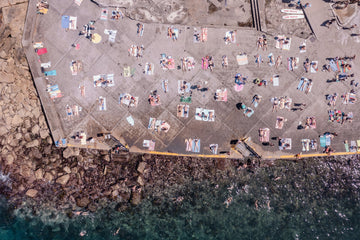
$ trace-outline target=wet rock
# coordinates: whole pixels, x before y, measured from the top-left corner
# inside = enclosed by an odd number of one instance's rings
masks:
[[[26,148],[38,147],[40,143],[39,140],[36,139],[26,144]]]
[[[138,176],[137,181],[137,182],[140,186],[144,186],[144,181],[142,177],[143,176]]]
[[[30,189],[26,192],[26,196],[33,198],[37,195],[38,191],[34,189]]]
[[[39,180],[43,179],[44,172],[42,168],[40,168],[36,170],[35,173],[35,178]]]
[[[117,197],[119,195],[119,191],[117,190],[113,190],[115,191],[112,191],[111,195],[114,197]]]
[[[140,162],[137,168],[137,171],[142,174],[144,173],[144,170],[146,166],[146,162]]]
[[[90,202],[89,198],[85,197],[81,197],[83,198],[77,198],[76,201],[76,205],[83,208],[84,207],[88,206]]]
[[[122,192],[119,194],[121,198],[122,199],[125,201],[129,201],[131,196],[130,192]]]
[[[131,204],[135,206],[139,204],[140,204],[141,200],[141,193],[140,193],[137,191],[133,191],[131,194],[131,201],[130,199]]]
[[[97,206],[93,203],[92,203],[88,205],[88,208],[91,212],[95,212],[97,210]]]
[[[64,175],[60,177],[56,180],[56,183],[58,183],[62,185],[66,185],[70,178],[70,176],[71,175],[67,174],[65,175]]]

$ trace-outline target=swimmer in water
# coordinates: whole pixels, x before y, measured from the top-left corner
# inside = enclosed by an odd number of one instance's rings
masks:
[[[79,235],[82,237],[86,235],[87,234],[86,230],[82,230]]]

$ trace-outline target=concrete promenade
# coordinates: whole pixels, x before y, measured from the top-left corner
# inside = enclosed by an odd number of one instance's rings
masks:
[[[44,15],[36,15],[36,0],[30,0],[24,34],[23,43],[37,90],[55,142],[65,137],[69,146],[90,147],[104,149],[108,148],[107,140],[101,134],[109,133],[123,144],[128,144],[131,151],[148,151],[143,145],[144,140],[155,140],[154,151],[175,154],[195,154],[214,156],[209,148],[210,144],[219,144],[217,153],[230,151],[230,157],[242,157],[235,151],[231,150],[230,140],[248,138],[248,142],[263,158],[276,158],[282,155],[289,157],[301,152],[305,155],[322,153],[319,136],[327,132],[338,133],[331,142],[331,147],[337,152],[345,151],[343,142],[360,139],[360,135],[356,130],[360,128],[358,105],[358,101],[353,104],[344,104],[341,97],[353,89],[357,97],[359,87],[350,84],[350,80],[357,82],[359,59],[349,62],[353,66],[349,73],[354,73],[355,77],[342,82],[327,82],[335,77],[335,73],[321,71],[323,65],[329,62],[325,58],[349,56],[354,55],[360,49],[356,37],[351,37],[351,32],[359,32],[359,29],[343,30],[333,25],[328,29],[318,24],[330,17],[328,3],[315,0],[313,6],[305,10],[319,40],[312,41],[290,36],[291,40],[290,50],[283,50],[276,48],[277,34],[265,34],[268,44],[267,50],[257,49],[256,42],[263,34],[252,29],[242,28],[214,28],[210,26],[195,26],[173,25],[179,32],[178,40],[173,41],[167,35],[169,25],[159,24],[144,24],[143,36],[137,35],[137,21],[125,18],[112,21],[110,8],[106,20],[101,19],[102,9],[89,1],[85,1],[79,6],[70,0],[51,1],[48,13]],[[339,110],[346,113],[353,112],[353,121],[343,123],[329,122],[328,109]],[[102,40],[96,44],[79,33],[90,20],[95,20],[93,34],[98,33]],[[283,109],[273,112],[272,98],[286,97],[292,98],[291,110]],[[179,79],[190,83],[192,93],[185,91],[184,96],[191,97],[191,103],[181,103],[178,84]],[[167,132],[148,129],[150,117],[165,121],[171,126]],[[196,107],[215,111],[215,121],[196,120]],[[194,43],[194,27],[200,31],[201,27],[208,27],[207,42]],[[77,17],[76,30],[62,28],[61,20],[63,15]],[[120,95],[126,93],[138,99],[137,107],[131,107],[119,103]],[[160,63],[162,53],[174,59],[175,69],[162,70]],[[186,151],[185,139],[200,139],[200,152]],[[113,74],[113,82],[94,87],[94,76]],[[318,149],[303,153],[301,139],[317,140]],[[307,94],[297,88],[302,77],[313,80],[312,90]],[[259,140],[259,128],[270,128],[270,145],[263,145]],[[248,77],[242,91],[235,91],[235,76],[238,72]],[[318,71],[314,73],[306,73],[302,63],[307,59],[318,62]],[[185,57],[193,57],[195,61],[194,69],[187,71],[181,71],[181,60]],[[299,122],[304,125],[307,117],[316,117],[316,129],[298,129]],[[215,66],[213,71],[202,69],[202,58],[206,56],[212,56]],[[143,55],[140,59],[130,55],[128,51],[132,45],[144,46]],[[48,85],[57,85],[63,95],[59,98],[51,99],[47,90]],[[292,146],[290,150],[279,150],[278,140],[274,138],[291,138]],[[216,89],[227,89],[227,102],[215,101],[214,97]],[[178,117],[176,107],[181,104],[189,106],[188,118]],[[160,97],[160,105],[153,106],[148,103],[149,96],[155,89]],[[39,57],[32,46],[37,42],[42,42],[48,52]],[[277,68],[268,64],[270,52],[276,58],[282,55],[282,64]],[[236,31],[236,43],[225,44],[224,38],[227,31]],[[239,102],[254,110],[254,115],[248,117],[236,107]],[[56,76],[45,76],[41,69],[41,63],[51,62],[51,67],[43,70],[48,71],[56,70]],[[71,61],[82,61],[82,69],[75,75],[71,74]],[[299,57],[298,67],[289,72],[287,60],[291,57]],[[338,93],[338,97],[335,108],[329,106],[325,95]],[[249,63],[241,66],[237,65],[236,56],[240,53],[246,53]],[[73,138],[80,132],[86,133],[86,145],[82,145]],[[277,117],[282,117],[286,120],[282,129],[274,128]],[[257,108],[251,103],[255,94],[263,96]],[[105,34],[105,30],[117,31],[114,42],[109,41],[109,35]],[[146,63],[152,63],[153,75],[144,74]],[[267,81],[268,86],[259,86],[252,81],[257,78]],[[229,64],[227,68],[222,68],[222,58],[225,54],[228,58]],[[271,80],[274,75],[279,75],[279,86],[274,86]],[[255,61],[255,57],[259,53],[264,61],[258,67]],[[67,107],[81,109],[77,116],[73,111],[70,116]],[[301,54],[298,47],[306,41],[306,52]],[[102,110],[99,104],[103,97],[106,101],[106,109]],[[126,77],[124,71],[129,66],[133,76]],[[166,79],[168,88],[165,94],[162,85]],[[302,111],[295,105],[300,103],[306,104]],[[134,126],[128,123],[129,116],[134,120]],[[85,89],[85,94],[81,94],[81,89]],[[201,91],[194,88],[200,86]]]

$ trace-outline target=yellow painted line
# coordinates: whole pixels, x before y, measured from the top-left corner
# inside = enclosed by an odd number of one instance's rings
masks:
[[[175,156],[179,156],[183,157],[185,156],[192,157],[209,158],[228,158],[231,156],[227,155],[217,155],[211,154],[213,155],[199,154],[186,154],[172,153],[166,152],[152,151],[148,151],[143,153],[147,153],[157,155]]]
[[[321,153],[307,154],[301,154],[300,157],[301,158],[317,157],[332,156],[350,155],[360,154],[360,152],[336,152],[334,153],[329,154],[325,153]],[[296,158],[296,154],[294,155],[288,155],[272,156],[268,156],[262,158],[266,159],[294,159]]]

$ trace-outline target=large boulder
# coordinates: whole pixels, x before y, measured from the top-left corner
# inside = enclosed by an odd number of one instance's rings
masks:
[[[141,192],[135,191],[133,191],[131,195],[131,201],[130,199],[131,204],[135,206],[139,204],[140,204],[141,200]]]
[[[39,134],[40,129],[39,125],[34,125],[36,126],[32,127],[31,131],[33,135],[38,134]]]
[[[65,175],[64,175],[60,177],[56,180],[56,183],[58,183],[62,185],[66,185],[70,178],[70,176],[71,175],[67,174]]]
[[[12,118],[11,125],[14,127],[16,127],[22,124],[23,123],[23,119],[18,115],[16,115]]]
[[[34,189],[30,189],[26,192],[26,196],[33,198],[37,195],[38,191]]]
[[[4,126],[0,126],[0,136],[3,136],[8,133],[8,129]]]
[[[36,139],[26,144],[26,148],[38,147],[40,143],[39,140]]]
[[[77,206],[81,207],[85,207],[89,205],[90,201],[89,198],[85,197],[81,197],[83,198],[77,198],[76,201]]]
[[[70,147],[66,148],[63,152],[63,157],[66,159],[72,156],[78,156],[80,152],[78,148],[73,148]]]
[[[53,181],[54,177],[51,173],[47,172],[46,171],[44,178],[45,180],[49,182]]]
[[[144,173],[144,170],[146,166],[146,162],[140,162],[137,168],[137,171],[142,174]]]
[[[43,169],[41,168],[40,168],[36,170],[35,173],[35,178],[39,180],[42,179],[43,179],[44,173]]]
[[[4,72],[0,72],[0,82],[3,83],[11,83],[15,81],[15,77],[11,74],[8,74]]]

